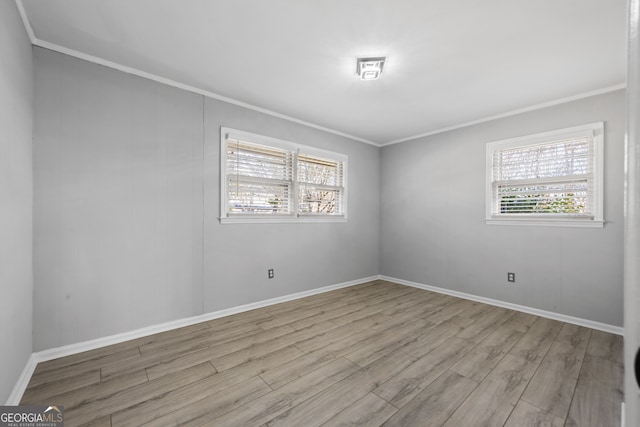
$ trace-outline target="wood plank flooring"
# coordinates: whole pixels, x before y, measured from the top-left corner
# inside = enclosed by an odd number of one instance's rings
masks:
[[[619,426],[623,383],[622,337],[561,322],[382,281],[376,281],[202,323],[38,364],[20,404],[63,405],[66,426],[164,426],[175,425],[210,426],[469,426]]]

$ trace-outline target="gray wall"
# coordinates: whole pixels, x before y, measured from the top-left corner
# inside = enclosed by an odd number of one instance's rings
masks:
[[[288,121],[170,87],[36,47],[34,154],[35,169],[34,264],[34,349],[41,350],[297,292],[380,274],[617,325],[622,322],[622,182],[624,93],[620,91],[502,119],[380,149]],[[489,226],[484,224],[485,146],[486,142],[592,122],[605,121],[606,188],[604,229]],[[345,223],[252,224],[219,224],[219,142],[221,125],[345,153],[349,156],[349,221]],[[506,271],[516,271],[516,285],[506,284]],[[276,279],[267,280],[266,269],[275,268]]]
[[[378,148],[228,104],[211,99],[205,99],[205,286],[204,298],[205,312],[236,305],[371,276],[378,274],[379,246],[379,189],[380,152]],[[348,155],[348,223],[246,224],[219,224],[219,137],[221,125],[342,153]],[[275,268],[275,279],[267,280],[267,268]]]
[[[35,47],[36,118],[34,132],[34,243],[34,348],[38,350],[105,336],[200,313],[202,288],[202,100],[199,96]]]
[[[402,279],[615,325],[622,326],[623,198],[624,117],[624,90],[610,93],[468,127],[383,148],[381,162],[381,274]],[[605,121],[605,227],[601,229],[485,225],[485,148],[487,142],[579,125],[598,121]],[[508,284],[506,278],[507,271],[516,273],[516,284]]]
[[[33,199],[32,158],[33,92],[33,67],[31,46],[14,1],[0,1],[0,57],[2,61],[0,68],[0,292],[0,341],[2,349],[0,353],[0,402],[5,402],[9,396],[32,351],[32,295],[33,289],[32,266],[32,219]]]
[[[378,274],[379,252],[379,149],[337,136],[170,87],[36,47],[35,52],[36,123],[34,133],[35,182],[34,253],[35,296],[34,349],[40,350],[123,332],[150,325]],[[349,222],[339,224],[219,224],[219,150],[220,126],[228,126],[349,154]],[[276,279],[266,280],[266,268],[275,268]]]

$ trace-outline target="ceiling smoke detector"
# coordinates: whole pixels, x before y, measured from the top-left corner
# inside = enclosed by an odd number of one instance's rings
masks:
[[[382,72],[384,64],[386,57],[377,57],[375,58],[357,58],[357,67],[356,74],[358,74],[362,80],[375,80],[379,78]]]

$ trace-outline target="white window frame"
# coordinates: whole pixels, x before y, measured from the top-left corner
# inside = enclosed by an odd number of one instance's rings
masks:
[[[597,122],[584,125],[525,136],[486,143],[486,224],[495,225],[559,226],[574,227],[591,227],[602,228],[604,224],[603,208],[604,170],[604,122]],[[524,147],[564,140],[569,138],[589,136],[593,141],[593,216],[585,217],[563,216],[550,216],[543,214],[519,215],[513,214],[504,214],[497,212],[498,203],[493,182],[493,163],[494,153],[503,149],[519,147]]]
[[[302,222],[347,222],[348,188],[347,182],[348,172],[348,155],[291,142],[271,137],[221,126],[220,141],[220,215],[219,220],[221,224],[246,223],[279,223]],[[253,143],[289,151],[294,155],[293,166],[292,212],[288,214],[238,214],[230,215],[228,211],[227,166],[227,139],[238,139]],[[298,201],[298,191],[297,162],[298,154],[333,160],[343,164],[341,214],[312,214],[299,212]]]

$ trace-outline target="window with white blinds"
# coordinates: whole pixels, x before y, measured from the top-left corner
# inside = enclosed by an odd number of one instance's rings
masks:
[[[251,133],[225,128],[221,129],[221,222],[277,222],[302,221],[346,220],[346,176],[347,156]]]
[[[487,143],[487,222],[504,224],[603,226],[602,190],[603,186],[602,156],[603,122],[497,142]]]

